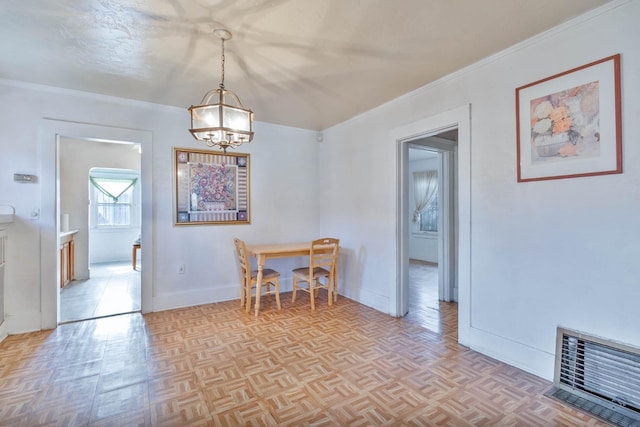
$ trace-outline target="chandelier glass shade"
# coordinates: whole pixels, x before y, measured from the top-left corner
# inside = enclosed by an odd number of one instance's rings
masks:
[[[205,142],[207,146],[220,148],[226,153],[227,147],[236,148],[242,144],[250,142],[254,134],[252,129],[253,113],[250,109],[245,109],[235,93],[224,88],[224,42],[231,38],[231,33],[226,30],[215,30],[214,32],[222,41],[222,51],[221,62],[222,76],[219,88],[206,92],[199,106],[192,106],[188,109],[191,116],[191,126],[190,131],[194,138]]]

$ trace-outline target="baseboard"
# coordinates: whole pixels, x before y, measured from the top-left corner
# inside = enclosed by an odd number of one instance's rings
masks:
[[[236,285],[233,288],[229,287],[210,289],[201,289],[190,291],[169,293],[156,296],[153,299],[153,310],[154,312],[174,309],[225,301],[239,298],[239,292]]]
[[[344,286],[339,283],[338,290],[339,294],[364,305],[384,313],[389,314],[389,307],[390,301],[388,296],[369,291],[360,287],[354,287]]]
[[[170,293],[159,295],[153,298],[153,311],[161,311],[213,303],[235,300],[239,300],[240,296],[239,283],[233,283],[220,287],[181,292]],[[292,291],[292,277],[280,277],[280,293],[283,293]]]
[[[511,340],[476,328],[471,327],[466,335],[468,340],[459,343],[466,346],[473,350],[547,380],[553,381],[555,355],[516,341]]]
[[[5,321],[7,333],[11,335],[39,331],[42,329],[41,318],[41,312],[28,312],[26,313],[21,313],[16,315],[10,314],[6,315]]]
[[[239,287],[238,283],[234,283],[220,287],[162,294],[153,298],[153,312],[161,311],[239,299],[240,295]],[[384,313],[389,313],[389,297],[361,288],[352,288],[339,283],[339,294],[374,309]],[[292,277],[280,277],[280,292],[283,293],[292,291]]]

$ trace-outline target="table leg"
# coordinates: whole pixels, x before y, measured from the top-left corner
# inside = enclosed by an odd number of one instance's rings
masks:
[[[256,287],[255,310],[255,316],[258,316],[259,312],[260,304],[260,296],[263,277],[263,271],[265,260],[265,255],[257,255],[257,263],[258,271],[256,279]]]
[[[338,283],[337,278],[338,280],[338,263],[336,260],[336,265],[333,274],[333,293],[334,301],[337,301],[338,291]]]

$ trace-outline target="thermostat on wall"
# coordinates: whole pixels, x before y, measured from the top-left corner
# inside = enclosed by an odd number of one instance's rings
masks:
[[[15,182],[24,183],[36,183],[37,181],[37,176],[33,175],[25,174],[21,174],[15,173],[14,176],[14,180]]]

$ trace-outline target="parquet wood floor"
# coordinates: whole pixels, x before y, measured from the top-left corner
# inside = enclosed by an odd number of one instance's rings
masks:
[[[455,332],[456,304],[445,304],[439,312],[444,326],[442,333],[426,329],[413,319],[396,319],[343,297],[330,308],[321,295],[317,311],[311,312],[303,294],[292,308],[290,293],[284,293],[280,312],[264,298],[259,318],[247,313],[234,301],[142,315],[135,313],[62,325],[55,330],[11,336],[0,343],[0,426],[401,426],[598,426],[604,423],[543,396],[550,383],[458,345]]]

